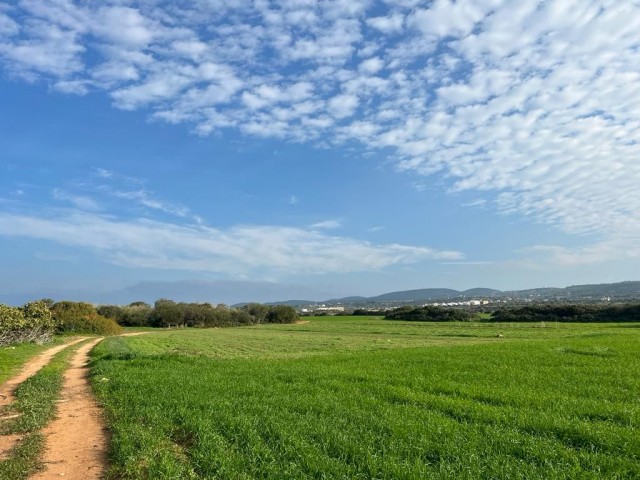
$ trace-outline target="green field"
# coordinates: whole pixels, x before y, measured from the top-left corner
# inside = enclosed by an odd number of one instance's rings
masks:
[[[108,338],[93,351],[92,382],[104,407],[112,433],[110,478],[153,479],[168,478],[273,479],[308,478],[374,479],[475,478],[569,479],[640,478],[640,324],[431,324],[388,321],[370,317],[311,317],[308,323],[221,329],[164,331],[142,336]]]

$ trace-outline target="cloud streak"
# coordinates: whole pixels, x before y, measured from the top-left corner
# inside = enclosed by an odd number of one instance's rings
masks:
[[[376,270],[395,265],[437,260],[454,260],[462,258],[462,253],[453,251],[440,251],[429,248],[394,244],[378,245],[355,239],[327,235],[303,228],[261,225],[236,226],[225,230],[199,225],[168,223],[143,218],[125,220],[89,212],[73,210],[51,216],[0,213],[0,235],[33,238],[52,241],[62,245],[85,248],[97,252],[104,260],[121,266],[130,267],[210,272],[232,275],[260,274],[266,272],[284,275],[299,273],[321,274]]]

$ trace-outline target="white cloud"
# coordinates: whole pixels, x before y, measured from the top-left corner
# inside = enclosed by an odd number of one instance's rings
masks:
[[[128,47],[144,47],[153,41],[158,26],[153,22],[140,13],[138,9],[128,7],[116,6],[110,7],[102,7],[95,14],[95,22],[93,28],[95,34],[106,39],[111,42],[117,44],[122,44]]]
[[[20,28],[17,22],[16,22],[11,18],[5,14],[0,10],[0,37],[5,36],[9,37],[15,35],[19,32]]]
[[[404,16],[397,13],[392,15],[380,17],[375,17],[367,19],[367,24],[372,27],[386,34],[400,33],[403,29],[404,23]]]
[[[384,66],[384,61],[377,57],[373,57],[363,61],[359,66],[359,70],[363,71],[365,73],[374,74],[381,70]]]
[[[274,226],[239,226],[224,230],[198,225],[183,225],[140,219],[126,221],[86,212],[70,211],[63,215],[43,216],[0,213],[0,235],[43,239],[66,245],[96,250],[106,261],[128,267],[186,270],[225,273],[233,275],[255,273],[265,269],[282,274],[303,273],[340,273],[381,269],[392,265],[414,263],[432,260],[454,260],[463,257],[459,252],[434,250],[430,248],[399,245],[377,245],[350,238],[329,236],[310,230],[292,227]]]
[[[330,113],[337,118],[344,118],[352,115],[357,107],[359,102],[358,96],[351,94],[341,94],[330,99],[328,105]]]
[[[69,202],[79,209],[89,211],[97,211],[102,209],[98,202],[97,202],[92,198],[87,196],[79,195],[72,194],[68,192],[57,188],[53,190],[52,195],[54,199]]]

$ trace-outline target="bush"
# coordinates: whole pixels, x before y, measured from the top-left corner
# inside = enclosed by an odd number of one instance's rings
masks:
[[[112,318],[106,318],[98,313],[93,305],[83,302],[76,302],[64,301],[54,304],[52,308],[54,317],[56,324],[56,330],[61,333],[87,334],[106,335],[116,335],[122,332],[121,327]]]
[[[472,314],[464,310],[431,306],[417,307],[415,308],[406,306],[393,310],[385,315],[385,319],[394,320],[439,322],[454,321],[469,321],[473,318]]]
[[[295,323],[299,318],[297,311],[293,307],[285,305],[270,306],[266,315],[265,322],[268,323],[279,323],[284,324]]]
[[[15,343],[28,342],[41,342],[48,341],[53,333],[54,327],[54,323],[51,312],[45,303],[41,301],[26,303],[23,307],[17,308],[4,305],[0,305],[0,345],[7,345]]]

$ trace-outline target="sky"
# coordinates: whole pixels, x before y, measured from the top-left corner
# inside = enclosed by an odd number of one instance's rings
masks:
[[[640,279],[640,2],[634,0],[318,0],[104,0],[8,0],[0,4],[0,302],[17,303],[41,297],[125,303],[162,297],[210,302],[268,301],[301,298],[313,300],[430,287],[515,289]]]

